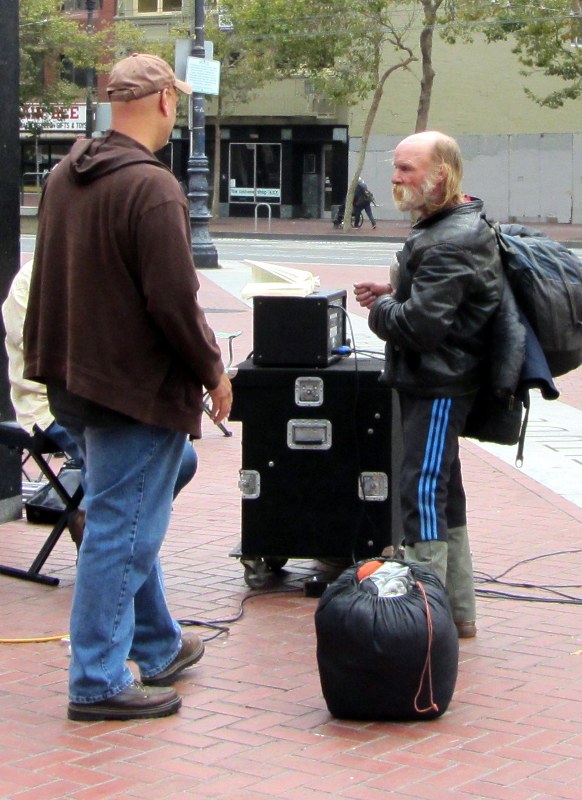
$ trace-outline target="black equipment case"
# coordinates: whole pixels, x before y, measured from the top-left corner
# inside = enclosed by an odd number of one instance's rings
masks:
[[[283,565],[289,557],[358,560],[380,555],[386,546],[399,543],[400,522],[397,473],[401,449],[398,407],[396,393],[379,383],[380,361],[351,357],[325,367],[261,367],[248,360],[240,364],[233,380],[234,401],[230,419],[242,422],[242,466],[239,483],[242,494],[242,526],[240,556],[243,564],[256,560],[274,568]],[[254,588],[260,584],[260,579],[246,582]]]

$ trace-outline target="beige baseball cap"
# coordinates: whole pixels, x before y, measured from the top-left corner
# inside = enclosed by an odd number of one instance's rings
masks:
[[[107,93],[110,101],[128,101],[141,98],[158,92],[172,85],[187,96],[193,92],[188,84],[178,79],[170,66],[162,59],[154,55],[135,53],[115,64],[111,72],[107,89]]]

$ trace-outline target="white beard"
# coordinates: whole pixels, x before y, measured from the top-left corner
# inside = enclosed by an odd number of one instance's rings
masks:
[[[436,180],[427,177],[420,188],[415,188],[398,184],[392,187],[393,200],[398,210],[402,212],[421,211],[430,203],[434,196],[436,185]]]

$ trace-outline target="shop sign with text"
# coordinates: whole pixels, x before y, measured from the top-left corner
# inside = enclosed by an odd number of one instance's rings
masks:
[[[48,112],[46,108],[32,104],[27,104],[24,108],[24,113],[20,119],[20,128],[23,132],[39,126],[44,131],[76,132],[81,133],[86,130],[86,104],[76,104],[68,106],[52,106]]]

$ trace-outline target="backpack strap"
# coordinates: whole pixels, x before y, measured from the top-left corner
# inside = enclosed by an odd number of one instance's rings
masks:
[[[512,252],[510,244],[505,239],[499,222],[493,222],[487,218],[485,214],[482,214],[481,217],[493,232],[496,238],[498,247],[502,256],[502,263],[503,261],[503,253]]]
[[[521,468],[523,464],[523,459],[525,440],[529,416],[530,406],[530,400],[529,389],[522,390],[522,401],[525,409],[525,413],[520,432],[518,443],[518,447],[515,461],[515,465],[517,468]]]

